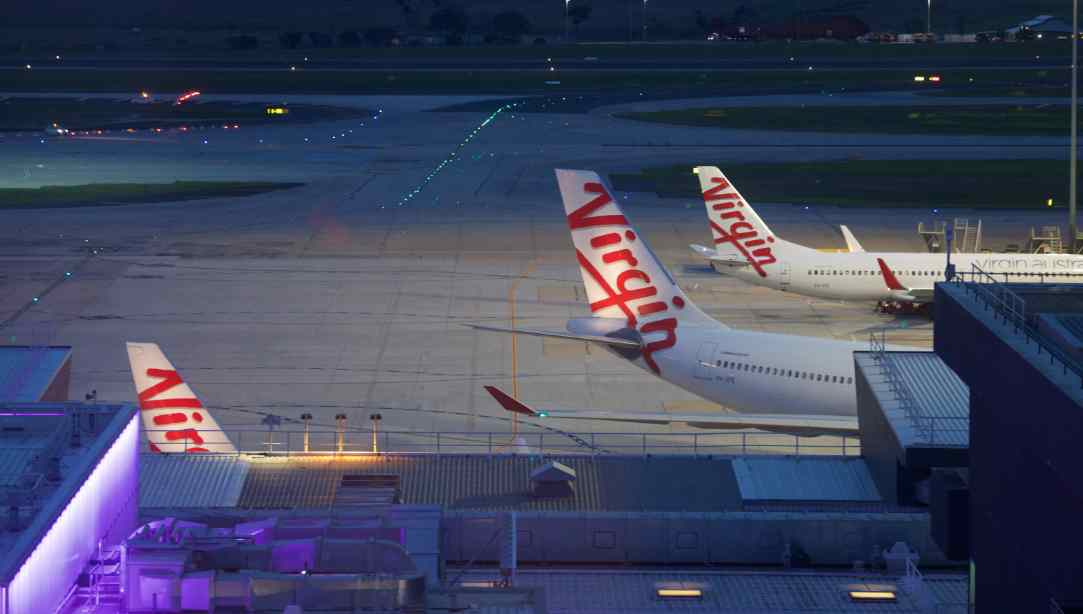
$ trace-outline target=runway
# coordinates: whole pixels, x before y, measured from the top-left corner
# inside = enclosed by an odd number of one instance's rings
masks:
[[[382,413],[384,430],[507,432],[509,418],[481,388],[487,383],[510,387],[515,376],[522,399],[541,406],[584,409],[709,411],[711,405],[604,353],[573,343],[521,338],[513,372],[510,338],[465,327],[470,323],[508,324],[512,297],[518,327],[562,328],[566,318],[588,314],[553,175],[553,167],[590,167],[604,173],[672,162],[874,157],[1018,157],[1023,149],[995,149],[1001,138],[791,134],[667,127],[629,122],[607,114],[504,113],[482,126],[488,113],[429,112],[450,102],[446,96],[436,100],[407,97],[352,97],[343,103],[383,109],[379,120],[148,135],[133,140],[7,136],[0,139],[0,175],[7,186],[191,179],[264,179],[304,181],[305,187],[248,198],[58,210],[0,211],[0,321],[17,316],[0,331],[5,343],[74,345],[71,388],[76,399],[95,389],[99,400],[135,401],[123,342],[158,342],[225,427],[258,429],[265,412],[293,419],[311,411],[321,426],[334,425],[333,414],[346,413],[351,427],[367,428],[370,413]],[[630,192],[618,195],[625,210],[696,303],[714,317],[737,328],[845,339],[867,340],[871,330],[888,326],[888,342],[929,347],[930,323],[875,314],[872,305],[818,301],[755,287],[712,273],[686,247],[709,238],[701,202]],[[858,211],[757,201],[758,211],[780,236],[816,247],[843,247],[837,224],[846,222],[868,249],[922,249],[915,226],[938,215],[923,209]],[[1032,226],[1059,223],[1062,213],[976,210],[949,213],[984,220],[986,246],[1020,241]],[[576,431],[671,433],[686,428],[581,422],[556,427]],[[1026,156],[1057,157],[1065,149],[1057,139],[1032,139]],[[750,141],[789,147],[733,147]]]

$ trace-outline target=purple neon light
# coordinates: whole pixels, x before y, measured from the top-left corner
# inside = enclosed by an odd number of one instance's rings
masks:
[[[0,611],[6,614],[25,614],[54,611],[74,583],[102,539],[107,544],[119,542],[135,527],[138,509],[138,469],[139,415],[134,413],[126,425],[23,563],[19,570],[1,595]]]

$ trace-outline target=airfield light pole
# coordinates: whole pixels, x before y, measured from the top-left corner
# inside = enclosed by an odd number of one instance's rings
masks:
[[[1071,252],[1075,252],[1077,248],[1077,222],[1076,218],[1077,198],[1077,145],[1078,127],[1077,118],[1078,96],[1078,42],[1079,38],[1078,17],[1078,0],[1073,0],[1073,23],[1072,46],[1071,75],[1071,101],[1070,120],[1071,126],[1070,141],[1069,230],[1069,244]]]
[[[564,41],[566,45],[569,41],[569,7],[571,0],[564,0]]]
[[[932,33],[931,20],[931,0],[927,0],[927,34],[931,38]]]
[[[643,0],[642,23],[642,40],[645,42],[647,39],[647,14],[648,0]]]

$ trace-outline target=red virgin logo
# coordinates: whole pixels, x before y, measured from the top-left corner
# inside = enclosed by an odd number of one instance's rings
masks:
[[[669,303],[661,297],[650,276],[638,267],[640,263],[636,256],[638,238],[622,214],[598,215],[594,213],[613,200],[601,183],[589,182],[584,185],[584,191],[596,196],[567,216],[569,228],[573,231],[598,228],[598,232],[589,238],[590,254],[600,256],[602,270],[595,266],[590,258],[577,248],[576,254],[579,265],[607,296],[590,304],[592,313],[611,307],[617,307],[626,317],[628,326],[636,328],[641,334],[661,333],[665,335],[662,339],[646,343],[643,348],[644,361],[656,374],[661,371],[653,357],[653,353],[672,347],[676,342],[677,319],[673,317],[660,318],[672,307],[683,308],[684,300],[675,295]]]
[[[145,372],[148,377],[160,379],[158,383],[137,394],[141,410],[166,409],[174,408],[190,410],[178,412],[157,414],[153,419],[154,426],[167,428],[163,435],[168,442],[187,442],[195,445],[184,448],[186,452],[209,452],[206,448],[200,447],[205,442],[196,429],[187,425],[194,423],[199,423],[203,421],[202,413],[193,410],[204,408],[197,398],[181,398],[161,399],[157,397],[184,382],[176,371],[150,368]],[[162,452],[156,444],[150,442],[150,450],[157,452]]]
[[[720,177],[710,177],[711,182],[716,184],[703,193],[704,200],[711,206],[711,210],[718,213],[718,220],[710,219],[710,225],[716,234],[714,241],[716,245],[726,243],[732,244],[762,278],[768,274],[763,267],[776,261],[769,243],[774,243],[774,238],[770,236],[761,239],[755,227],[746,220],[740,209],[744,204],[736,193],[728,190],[731,186],[726,180]]]

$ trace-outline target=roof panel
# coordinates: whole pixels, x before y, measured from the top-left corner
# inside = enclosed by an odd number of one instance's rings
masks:
[[[713,511],[740,508],[740,498],[729,460],[688,457],[533,456],[485,455],[385,455],[372,456],[265,459],[254,457],[239,503],[240,507],[261,508],[325,507],[334,505],[334,494],[344,474],[390,473],[400,475],[401,497],[404,504],[432,504],[460,510],[587,511]],[[569,497],[534,497],[529,472],[551,459],[572,467],[578,473]]]
[[[706,572],[682,570],[657,571],[561,570],[518,570],[516,577],[516,587],[544,587],[548,611],[556,613],[589,611],[598,613],[653,612],[724,612],[729,613],[770,612],[774,614],[791,614],[815,612],[846,613],[882,612],[911,613],[928,611],[931,606],[936,612],[964,614],[968,610],[965,595],[967,583],[966,574],[940,574],[924,576],[924,585],[932,588],[928,596],[906,590],[900,577],[854,573],[729,571]],[[882,587],[896,589],[897,601],[893,603],[861,603],[850,599],[848,589],[856,587]],[[659,585],[701,589],[704,593],[700,599],[661,601],[654,592]],[[491,572],[470,572],[464,577],[467,581],[495,579]]]
[[[918,445],[969,446],[969,388],[939,356],[932,352],[889,352],[854,352],[855,363],[865,376],[879,404],[884,411],[904,446]],[[909,411],[907,398],[913,401]]]
[[[71,353],[71,346],[0,346],[0,400],[23,402],[31,402],[40,400]]]
[[[763,458],[738,458],[733,460],[733,467],[742,498],[746,501],[763,500],[792,501],[848,501],[879,502],[881,498],[864,461],[858,458]]]
[[[140,506],[146,508],[175,507],[236,507],[249,472],[249,463],[241,457],[229,455],[175,454],[142,454],[140,458]]]

